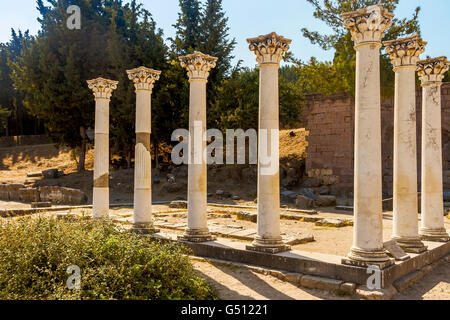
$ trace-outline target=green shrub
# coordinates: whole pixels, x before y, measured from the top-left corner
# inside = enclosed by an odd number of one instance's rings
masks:
[[[176,243],[166,244],[126,232],[116,225],[108,222],[97,222],[86,219],[69,222],[65,222],[50,218],[40,217],[36,218],[24,218],[7,222],[0,222],[0,299],[136,299],[165,300],[171,299],[196,300],[214,299],[215,295],[204,279],[195,275],[194,270],[186,254],[187,250]],[[69,290],[67,284],[68,278],[72,275],[67,273],[68,266],[77,265],[81,271],[81,290]]]

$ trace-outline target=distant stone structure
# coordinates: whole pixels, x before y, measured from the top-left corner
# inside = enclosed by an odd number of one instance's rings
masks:
[[[306,119],[306,128],[309,132],[306,162],[306,171],[310,177],[318,177],[324,180],[325,184],[330,184],[336,192],[345,191],[348,197],[353,190],[353,180],[354,172],[353,165],[354,135],[354,114],[355,106],[353,96],[345,94],[338,94],[326,96],[317,94],[308,96],[306,110],[302,116]],[[385,197],[393,196],[393,155],[394,125],[394,98],[389,99],[382,99],[382,136],[383,192]],[[441,88],[442,98],[442,122],[444,189],[450,190],[450,83],[444,83]],[[422,88],[417,87],[416,95],[418,170],[420,174],[421,161]],[[417,183],[421,183],[421,175],[419,174]]]

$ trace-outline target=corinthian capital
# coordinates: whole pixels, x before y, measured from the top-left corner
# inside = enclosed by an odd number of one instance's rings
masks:
[[[376,4],[378,5],[371,6],[352,12],[345,13],[341,15],[344,21],[344,26],[351,31],[353,42],[354,40],[356,46],[367,43],[381,43],[381,41],[385,35],[385,31],[392,25],[392,21],[394,14],[390,13],[388,10],[383,8],[381,4]]]
[[[136,90],[145,90],[152,91],[154,84],[160,77],[162,71],[158,71],[148,68],[144,67],[141,67],[130,70],[127,70],[128,78],[133,81],[135,86]]]
[[[257,61],[260,65],[267,64],[279,64],[281,61],[284,53],[289,50],[289,46],[292,40],[279,36],[274,32],[267,35],[262,35],[258,37],[254,38],[246,39],[249,44],[249,49],[254,52],[257,57]]]
[[[119,82],[102,78],[96,78],[98,79],[89,80],[87,81],[89,89],[91,89],[96,99],[110,99],[113,91],[116,89]]]
[[[417,34],[415,36],[384,42],[386,53],[390,55],[391,61],[394,67],[394,69],[400,67],[405,66],[409,66],[416,67],[420,54],[424,53],[427,42],[423,41]]]
[[[190,80],[207,80],[211,69],[213,69],[216,65],[218,58],[207,55],[200,52],[196,52],[193,54],[179,57],[180,62],[182,67],[188,71],[188,75]]]
[[[436,58],[422,60],[417,62],[417,68],[419,76],[423,86],[428,85],[441,85],[446,72],[449,70],[450,62],[446,57],[440,57]]]

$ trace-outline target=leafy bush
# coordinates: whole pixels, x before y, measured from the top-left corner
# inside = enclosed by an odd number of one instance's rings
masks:
[[[0,222],[0,299],[137,299],[161,300],[176,299],[197,300],[214,299],[215,295],[205,280],[195,275],[186,253],[186,249],[175,243],[166,244],[126,232],[110,222],[98,222],[85,219],[69,222],[60,221],[53,218],[37,217],[39,218],[24,218],[7,222]],[[81,290],[69,290],[67,284],[69,277],[73,274],[68,274],[68,266],[78,266],[81,271]]]

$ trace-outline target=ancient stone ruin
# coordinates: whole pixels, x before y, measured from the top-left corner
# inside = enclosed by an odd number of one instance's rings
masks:
[[[354,232],[353,245],[348,256],[332,263],[317,260],[313,262],[293,252],[280,235],[280,195],[279,156],[277,152],[269,152],[268,161],[262,161],[264,154],[260,145],[267,144],[267,150],[278,150],[277,140],[272,138],[279,128],[278,73],[280,62],[292,41],[274,33],[248,39],[249,49],[255,53],[260,72],[259,124],[257,233],[252,244],[244,246],[236,244],[232,249],[221,246],[207,226],[207,186],[206,141],[202,138],[206,130],[206,85],[210,70],[215,67],[217,59],[199,52],[180,58],[181,66],[187,70],[190,84],[189,130],[190,134],[189,155],[194,160],[189,163],[188,203],[187,226],[185,234],[177,239],[190,246],[200,255],[265,265],[276,265],[290,271],[324,275],[360,283],[366,278],[364,269],[375,266],[383,271],[395,266],[397,271],[383,274],[387,284],[408,273],[416,265],[425,265],[426,260],[449,253],[449,245],[440,246],[432,243],[447,243],[450,239],[444,227],[443,200],[441,121],[441,88],[444,74],[449,68],[450,62],[444,57],[419,61],[419,55],[425,52],[426,42],[417,36],[383,42],[390,56],[396,77],[395,86],[393,152],[393,242],[384,244],[382,210],[383,192],[382,115],[380,87],[380,52],[386,30],[391,26],[394,15],[379,4],[341,15],[345,26],[350,30],[357,54],[355,111],[344,115],[342,120],[354,127],[354,141],[345,145],[342,158],[354,157],[354,161],[342,163],[343,171],[338,173],[315,164],[311,159],[307,169],[309,177],[322,180],[329,185],[338,183],[341,175],[348,177],[342,182],[351,184],[353,178],[354,214]],[[134,219],[134,229],[139,232],[152,234],[158,231],[152,227],[150,142],[151,96],[154,82],[161,76],[159,71],[142,67],[127,71],[136,88],[136,153]],[[108,216],[109,201],[108,192],[108,167],[109,99],[118,82],[99,78],[88,82],[96,99],[94,193],[94,218],[104,218]],[[422,144],[418,148],[416,130],[416,98],[415,75],[418,70],[422,86]],[[418,212],[418,149],[421,149],[422,160],[421,195],[422,224],[419,229]],[[423,254],[414,257],[414,261],[398,265],[392,257],[397,249],[413,254]],[[312,140],[309,146],[310,150],[318,150],[322,147]],[[191,142],[200,138],[200,145]],[[340,134],[353,135],[348,131]]]

